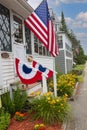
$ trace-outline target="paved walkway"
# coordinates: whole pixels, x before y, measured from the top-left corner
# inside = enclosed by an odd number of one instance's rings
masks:
[[[68,124],[66,130],[87,130],[87,62],[85,65],[84,76],[84,80],[83,84],[81,84],[79,91],[79,93],[76,97],[74,101],[71,102],[72,108],[73,110],[72,111],[73,115],[72,113],[73,116],[69,123]]]

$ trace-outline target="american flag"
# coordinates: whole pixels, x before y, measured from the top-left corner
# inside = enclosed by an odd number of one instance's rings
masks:
[[[46,0],[43,0],[39,6],[37,8],[24,22],[27,27],[30,28],[30,29],[44,45],[52,55],[53,57],[54,55],[54,57],[58,55],[58,46],[56,40],[54,26],[51,20],[49,12],[48,5]]]

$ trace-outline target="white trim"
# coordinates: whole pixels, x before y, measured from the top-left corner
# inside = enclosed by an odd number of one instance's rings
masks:
[[[35,52],[34,51],[34,35],[32,31],[31,34],[31,52],[33,56]]]
[[[11,33],[11,39],[12,51],[13,53],[13,49],[15,48],[13,48],[14,38],[13,39],[14,36],[12,34],[14,33],[13,22],[13,13],[11,9],[10,12],[10,23]]]
[[[25,49],[26,49],[25,36],[25,27],[23,22],[24,20],[22,18],[22,26],[23,38],[23,42]]]
[[[66,50],[64,50],[64,54],[65,60],[65,74],[67,74],[67,67],[66,56]]]

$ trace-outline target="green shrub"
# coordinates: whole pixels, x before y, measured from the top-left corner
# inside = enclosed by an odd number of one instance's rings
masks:
[[[83,71],[82,70],[78,70],[74,69],[76,70],[73,69],[72,72],[72,74],[81,75],[82,75]]]
[[[27,99],[27,95],[25,91],[21,92],[21,91],[18,87],[16,91],[14,91],[13,97],[15,98],[13,98],[15,106],[15,112],[18,111],[22,111],[23,108],[25,104]]]
[[[5,109],[7,111],[12,115],[14,114],[15,110],[15,105],[11,99],[10,97],[10,93],[8,92],[6,93],[1,96],[2,104],[2,105]]]
[[[75,86],[75,85],[77,81],[77,76],[74,74],[64,74],[60,76],[57,80],[57,90],[58,96],[62,96],[66,94],[69,96],[67,97],[71,97],[73,93]]]
[[[27,95],[25,91],[21,92],[21,91],[22,90],[18,89],[14,91],[13,94],[13,98],[11,101],[10,94],[9,92],[8,92],[2,95],[1,97],[2,103],[2,107],[4,107],[6,111],[7,111],[12,115],[17,111],[21,111],[25,104],[27,99]]]
[[[6,130],[6,129],[8,126],[10,122],[10,114],[6,112],[2,109],[0,109],[0,130]]]
[[[69,96],[67,97],[71,97],[73,93],[75,86],[76,83],[78,79],[76,75],[74,74],[64,74],[57,77],[57,90],[58,96],[62,96],[66,94]],[[51,80],[48,82],[48,86],[52,92],[54,89],[53,80]]]
[[[31,101],[31,105],[32,107],[30,112],[31,112],[33,113],[32,118],[35,119],[41,119],[45,122],[43,123],[50,124],[54,124],[60,122],[62,122],[67,119],[68,115],[69,117],[70,107],[68,103],[67,104],[67,100],[66,96],[62,97],[56,97],[50,92],[48,93],[47,93],[39,97],[34,99]]]

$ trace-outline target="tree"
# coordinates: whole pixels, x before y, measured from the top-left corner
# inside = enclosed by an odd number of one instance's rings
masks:
[[[86,60],[86,56],[85,55],[82,47],[80,45],[79,49],[79,53],[77,54],[76,55],[75,59],[77,64],[84,64]]]
[[[83,48],[81,47],[79,39],[78,41],[73,31],[69,29],[68,28],[68,27],[65,20],[63,11],[61,14],[61,22],[60,31],[64,31],[66,35],[67,35],[70,40],[72,44],[73,52],[73,57],[76,63],[79,64],[84,64],[86,59],[86,56],[84,54]],[[79,53],[80,54],[76,54],[76,49],[78,49]]]
[[[65,21],[64,14],[62,11],[61,16],[61,22],[60,31],[63,31],[67,33],[68,29]]]

